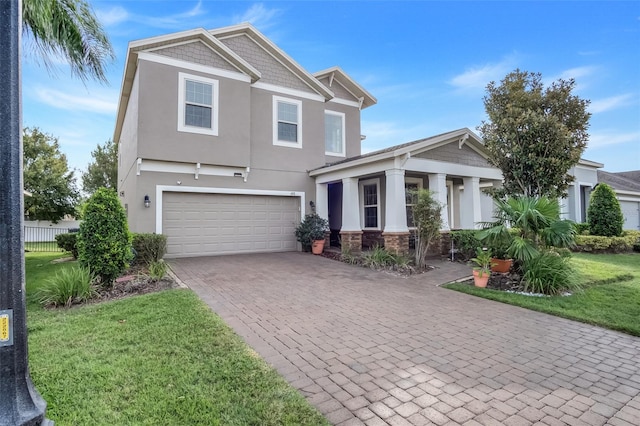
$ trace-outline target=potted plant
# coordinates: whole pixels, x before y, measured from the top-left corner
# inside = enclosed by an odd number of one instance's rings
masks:
[[[484,250],[481,248],[477,248],[476,253],[476,257],[472,258],[471,260],[476,266],[473,267],[474,284],[477,287],[486,287],[491,273],[491,268],[493,265],[491,251],[489,250]]]
[[[513,237],[507,228],[492,228],[480,231],[477,235],[478,239],[487,245],[493,255],[492,262],[491,271],[498,273],[506,273],[510,271],[513,261],[508,251],[513,239]]]
[[[296,227],[295,233],[297,241],[301,243],[305,251],[309,251],[310,248],[314,254],[321,254],[323,250],[325,238],[325,234],[329,229],[329,225],[327,220],[319,216],[315,213],[312,213],[305,216],[304,220]]]

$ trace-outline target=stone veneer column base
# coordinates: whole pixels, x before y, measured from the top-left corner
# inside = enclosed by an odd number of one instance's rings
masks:
[[[358,254],[362,252],[362,231],[340,231],[341,241],[341,245],[343,250],[349,250],[353,254]]]
[[[410,232],[383,232],[382,235],[384,239],[384,243],[385,249],[392,253],[399,254],[407,254],[409,251],[409,242]]]

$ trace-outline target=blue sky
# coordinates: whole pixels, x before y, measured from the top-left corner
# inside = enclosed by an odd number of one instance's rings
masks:
[[[108,86],[71,79],[63,63],[52,76],[39,64],[25,39],[23,67],[23,125],[39,127],[58,138],[71,167],[84,171],[96,145],[112,138],[117,104],[128,41],[200,27],[210,29],[249,21],[311,73],[339,65],[378,99],[378,104],[362,111],[363,153],[464,127],[475,129],[485,117],[482,99],[487,83],[500,80],[515,68],[542,73],[545,82],[574,77],[577,83],[575,94],[591,101],[590,142],[583,158],[604,163],[607,171],[640,170],[640,1],[538,2],[332,1],[264,2],[95,0],[90,2],[106,29],[116,53],[117,60],[108,66]]]

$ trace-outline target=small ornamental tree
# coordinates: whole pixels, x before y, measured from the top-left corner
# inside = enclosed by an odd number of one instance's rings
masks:
[[[595,188],[591,196],[587,214],[590,235],[612,237],[621,235],[624,219],[619,202],[616,197],[615,193],[609,185],[600,182]]]
[[[441,214],[442,206],[433,197],[433,191],[425,189],[420,189],[416,192],[411,193],[411,197],[415,197],[416,201],[412,208],[413,221],[416,228],[415,259],[417,267],[421,268],[426,266],[426,255],[431,244],[440,241],[442,222]]]
[[[116,193],[112,189],[100,188],[89,198],[84,209],[84,218],[81,224],[77,239],[78,259],[81,265],[87,267],[96,275],[100,277],[102,285],[109,286],[125,270],[132,259],[131,238],[124,209],[121,204]]]

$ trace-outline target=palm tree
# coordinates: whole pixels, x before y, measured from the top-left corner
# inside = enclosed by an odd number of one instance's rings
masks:
[[[114,52],[105,32],[93,13],[92,9],[85,0],[24,0],[22,13],[24,32],[31,35],[46,66],[50,69],[51,63],[51,57],[62,56],[69,62],[72,74],[84,80],[90,77],[104,83],[108,82],[105,73],[105,63],[115,58]]]
[[[557,201],[544,197],[530,197],[524,196],[505,199],[495,198],[496,210],[493,222],[482,223],[483,230],[478,234],[478,238],[492,246],[506,245],[508,254],[516,260],[523,262],[529,261],[540,254],[540,249],[551,247],[565,248],[574,245],[575,228],[573,222],[560,219],[560,207]],[[512,233],[509,228],[517,229],[517,232]]]

